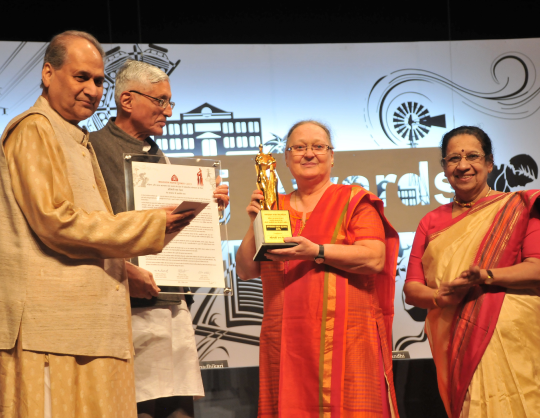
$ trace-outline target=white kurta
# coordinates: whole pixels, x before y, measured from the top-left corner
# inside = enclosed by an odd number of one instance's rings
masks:
[[[174,396],[204,396],[204,390],[201,376],[191,315],[184,299],[181,304],[161,307],[132,308],[132,319],[133,341],[135,349],[135,363],[136,401],[141,402],[158,398]]]

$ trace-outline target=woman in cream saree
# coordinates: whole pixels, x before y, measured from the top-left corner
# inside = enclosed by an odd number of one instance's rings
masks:
[[[460,154],[456,167],[444,165],[446,175],[456,191],[456,200],[431,212],[420,223],[412,250],[405,290],[408,302],[429,310],[426,322],[426,329],[436,366],[439,389],[448,414],[451,418],[468,417],[540,417],[540,299],[539,294],[540,264],[540,222],[535,204],[540,191],[526,191],[504,194],[491,192],[487,185],[481,188],[483,170],[489,171],[493,161],[475,162],[476,167],[464,160],[475,152],[485,151],[481,140],[475,140],[474,132],[450,135],[445,146],[448,156]],[[479,191],[475,199],[466,199],[459,180],[477,177]],[[456,201],[465,203],[465,210],[456,210]]]

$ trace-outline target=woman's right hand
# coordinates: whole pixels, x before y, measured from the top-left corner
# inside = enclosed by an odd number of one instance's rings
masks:
[[[261,207],[260,200],[264,199],[264,196],[261,190],[256,189],[252,194],[250,203],[246,209],[247,212],[252,222],[253,222],[261,209]]]

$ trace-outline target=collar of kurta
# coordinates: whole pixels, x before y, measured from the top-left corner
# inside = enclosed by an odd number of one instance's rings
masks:
[[[50,104],[46,98],[40,95],[34,106],[38,108],[47,109],[51,111],[46,114],[48,114],[55,119],[57,123],[61,124],[67,133],[78,143],[86,147],[87,147],[89,136],[86,128],[82,128],[76,125],[74,125],[65,120],[55,109],[50,106]]]

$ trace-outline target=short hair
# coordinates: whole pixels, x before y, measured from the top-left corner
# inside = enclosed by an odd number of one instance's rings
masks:
[[[168,75],[163,71],[157,67],[141,61],[127,60],[119,70],[116,76],[114,98],[118,107],[120,107],[120,97],[122,93],[130,89],[133,84],[156,84],[165,81],[169,81]]]
[[[443,159],[446,157],[448,144],[451,139],[456,136],[463,135],[471,135],[475,137],[480,143],[485,156],[486,161],[493,162],[493,147],[491,139],[489,137],[481,128],[472,126],[461,126],[448,132],[444,135],[440,145],[441,153]]]
[[[312,120],[308,119],[309,120],[302,120],[294,124],[289,130],[286,136],[286,142],[285,149],[289,148],[289,138],[295,129],[303,125],[308,124],[312,124],[322,129],[326,134],[331,147],[334,148],[333,140],[330,127],[322,122],[316,120]]]
[[[91,43],[98,51],[102,58],[105,58],[105,53],[101,45],[94,36],[86,32],[73,30],[69,30],[62,33],[55,35],[51,40],[45,52],[43,66],[48,62],[56,71],[64,65],[67,54],[67,45],[70,39],[77,37],[85,39]],[[42,81],[40,86],[43,90],[44,86]]]

